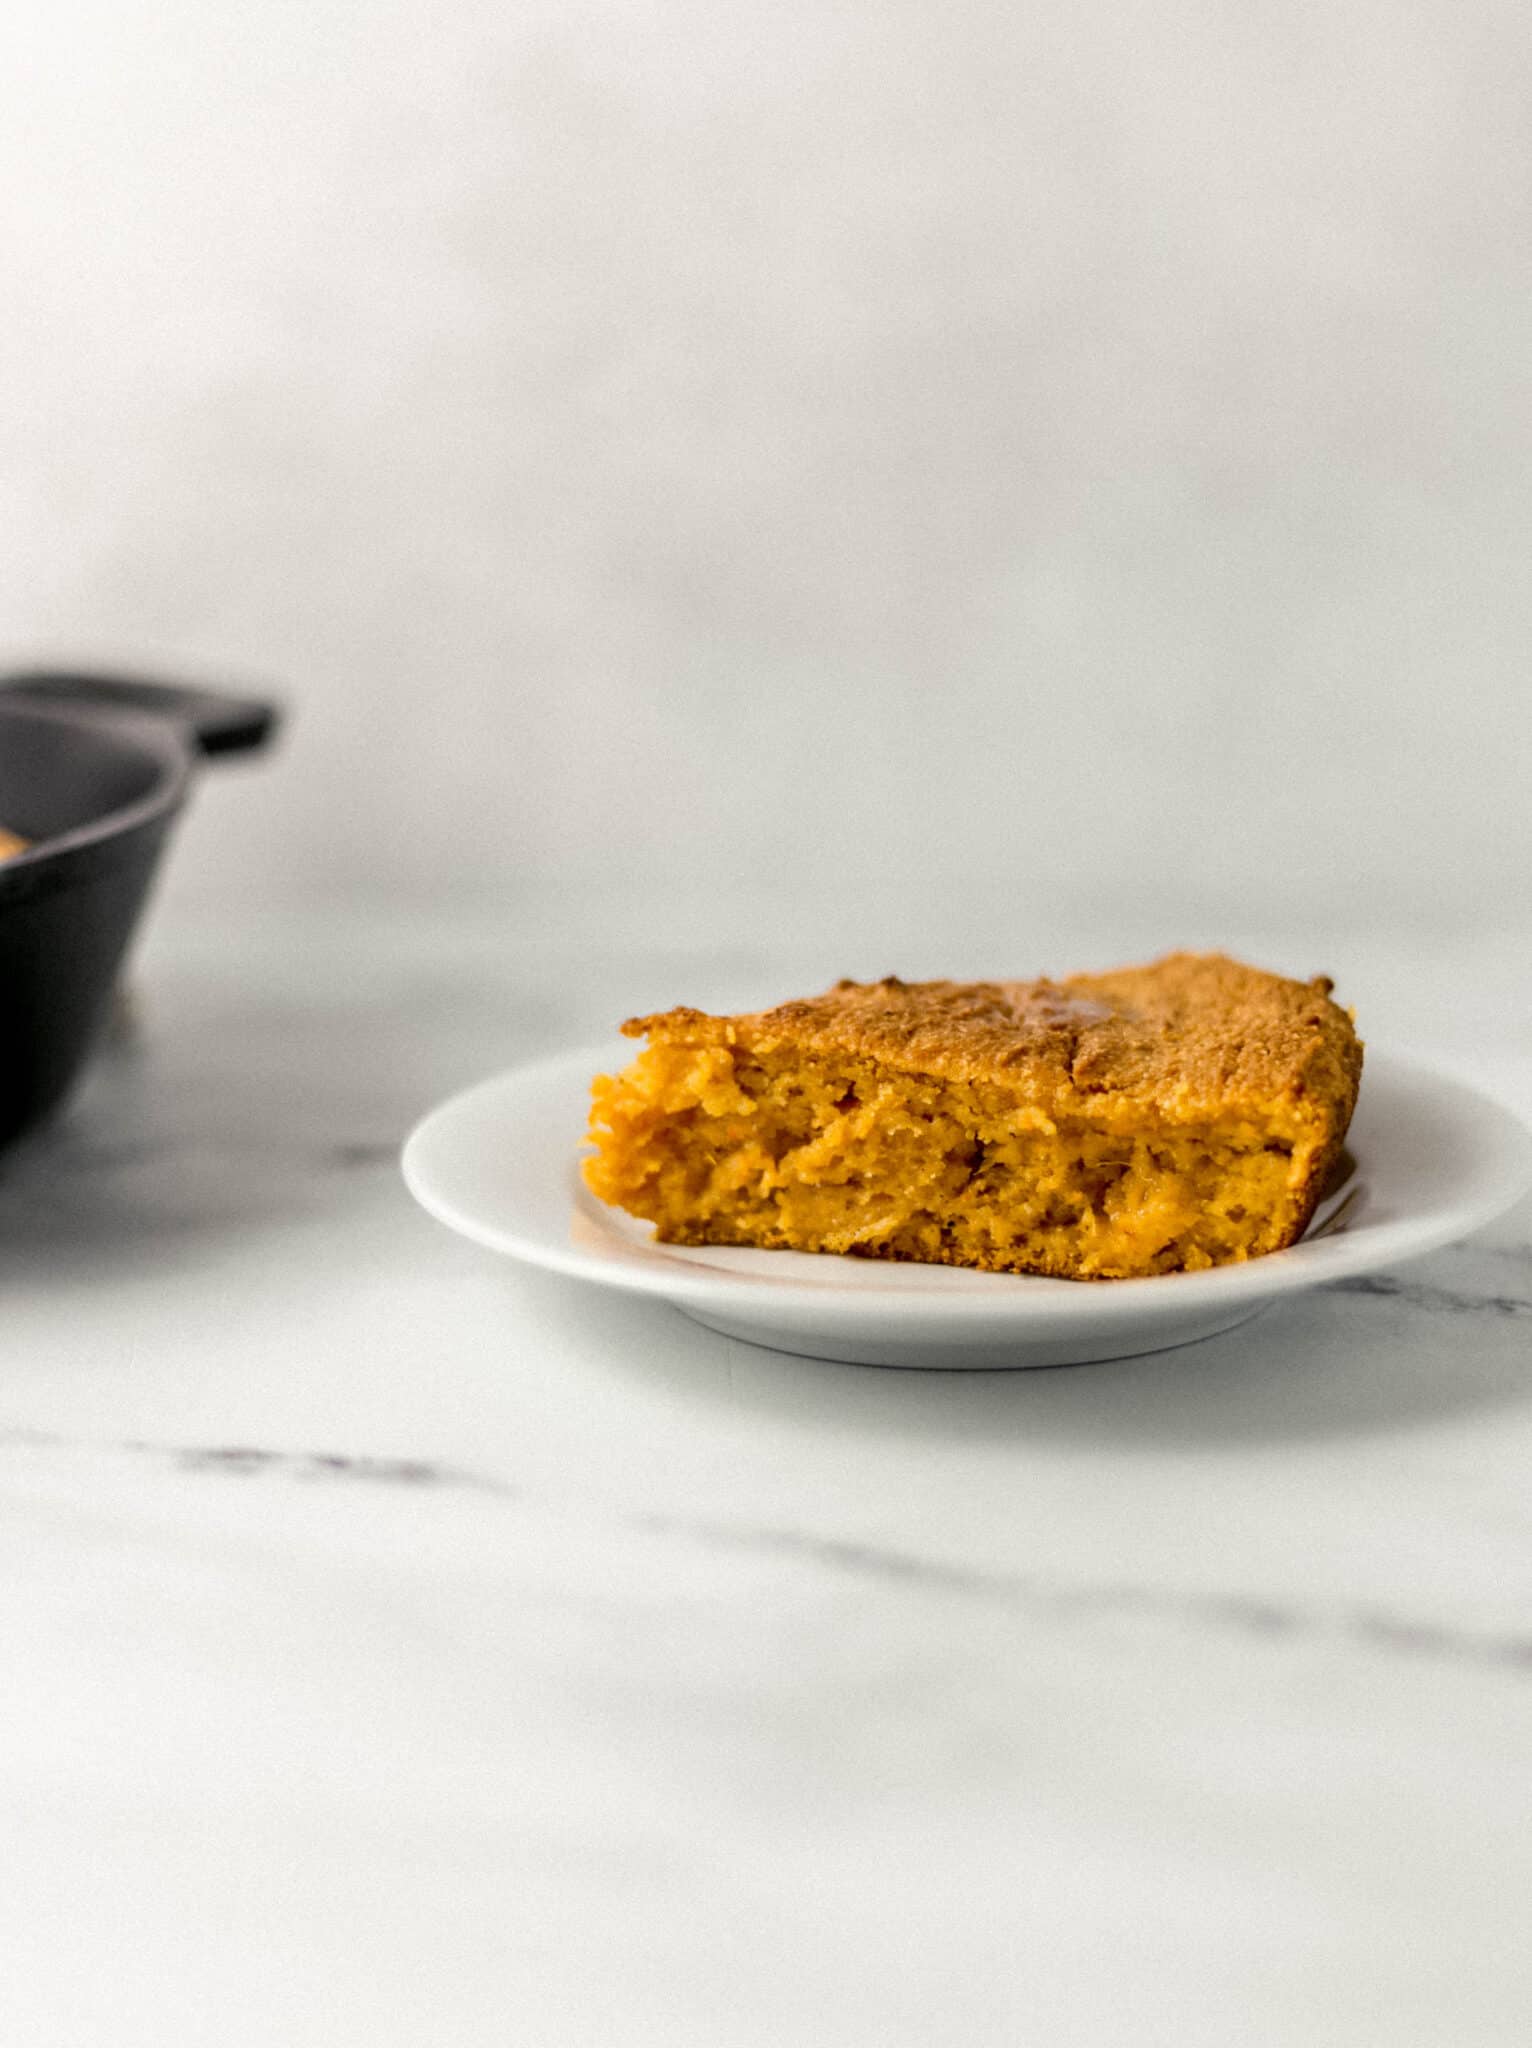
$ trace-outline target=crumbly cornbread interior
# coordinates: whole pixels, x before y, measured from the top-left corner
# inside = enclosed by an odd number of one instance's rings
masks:
[[[652,1041],[625,1073],[596,1080],[586,1180],[598,1196],[654,1223],[661,1241],[823,1251],[1087,1279],[1141,1276],[1245,1260],[1291,1244],[1306,1225],[1342,1141],[1359,1079],[1361,1046],[1323,984],[1276,984],[1291,994],[1271,1011],[1271,1042],[1250,1049],[1240,1034],[1261,1021],[1262,1001],[1237,1006],[1219,1058],[1210,1056],[1219,1031],[1204,1013],[1177,1063],[1177,1013],[1236,991],[1229,978],[1259,974],[1213,956],[1178,956],[1156,967],[1056,984],[843,984],[824,998],[733,1021],[684,1010],[634,1022]],[[1127,993],[1105,984],[1160,974]]]

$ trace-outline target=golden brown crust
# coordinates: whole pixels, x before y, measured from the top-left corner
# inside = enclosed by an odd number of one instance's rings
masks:
[[[1053,981],[911,984],[892,976],[868,985],[844,980],[823,995],[728,1019],[684,1007],[624,1023],[624,1034],[702,1046],[727,1044],[764,1052],[784,1045],[871,1058],[898,1071],[965,1080],[1002,1079],[1029,1101],[1054,1113],[1070,1113],[1115,1096],[1179,1118],[1226,1110],[1232,1102],[1309,1098],[1350,1111],[1360,1079],[1362,1048],[1347,1014],[1331,1000],[1328,976],[1301,983],[1255,969],[1220,954],[1176,953],[1149,965]]]

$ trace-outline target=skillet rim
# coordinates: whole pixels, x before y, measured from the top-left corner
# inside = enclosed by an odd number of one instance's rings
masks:
[[[122,743],[137,757],[147,756],[159,772],[144,795],[73,828],[36,842],[0,863],[0,908],[9,900],[32,893],[34,887],[64,882],[77,867],[81,878],[100,864],[90,856],[133,834],[139,828],[167,820],[184,802],[192,781],[194,758],[189,740],[170,722],[131,712],[88,710],[34,700],[10,699],[0,692],[0,741],[2,745],[4,720],[34,721],[109,744]]]

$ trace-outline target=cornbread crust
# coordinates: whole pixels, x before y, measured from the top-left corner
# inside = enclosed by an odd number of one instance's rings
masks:
[[[1179,953],[1144,967],[1034,982],[841,982],[824,995],[733,1018],[678,1008],[623,1024],[651,1047],[621,1078],[597,1081],[587,1179],[597,1194],[655,1222],[668,1241],[780,1245],[1102,1279],[1226,1262],[1279,1248],[1303,1234],[1339,1155],[1359,1087],[1363,1048],[1325,977],[1293,982],[1217,955]],[[943,1138],[945,1165],[922,1143],[932,1132]]]

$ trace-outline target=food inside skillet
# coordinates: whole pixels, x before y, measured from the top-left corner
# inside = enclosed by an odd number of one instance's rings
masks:
[[[31,841],[0,827],[0,863],[26,850]]]

